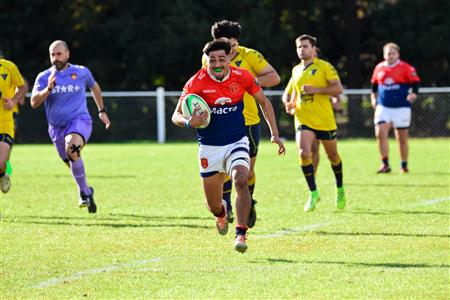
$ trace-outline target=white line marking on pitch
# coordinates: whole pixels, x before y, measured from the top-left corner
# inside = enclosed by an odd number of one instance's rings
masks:
[[[155,258],[155,259],[135,261],[136,262],[127,263],[99,268],[90,269],[83,271],[78,272],[68,276],[63,276],[49,279],[41,282],[31,287],[36,288],[45,288],[51,286],[57,285],[67,281],[73,281],[78,279],[84,276],[89,275],[101,273],[107,273],[115,271],[124,268],[131,268],[153,262],[159,262],[161,258]]]
[[[271,234],[254,236],[256,237],[254,238],[274,238],[279,237],[285,235],[294,234],[298,233],[311,231],[318,228],[337,223],[338,222],[327,222],[325,223],[319,223],[307,225],[300,227],[289,228],[287,229],[281,230]]]
[[[438,198],[422,201],[418,203],[409,206],[407,207],[412,207],[427,206],[434,205],[434,204],[443,202],[450,201],[450,197],[444,197],[442,198]]]

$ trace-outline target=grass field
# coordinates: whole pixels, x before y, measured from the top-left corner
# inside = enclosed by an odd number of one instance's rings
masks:
[[[302,213],[308,191],[299,167],[294,143],[288,141],[286,157],[276,157],[274,145],[262,143],[258,159],[256,192],[258,220],[254,229],[249,232],[248,250],[244,255],[233,250],[234,229],[225,236],[217,235],[213,218],[205,208],[196,159],[196,142],[180,144],[88,144],[83,153],[90,186],[94,186],[98,211],[94,216],[77,207],[76,187],[68,169],[57,158],[56,152],[51,145],[17,145],[12,153],[13,172],[11,192],[1,197],[1,299],[82,299],[168,298],[261,299],[302,298],[309,299],[352,298],[415,299],[449,299],[450,248],[449,243],[450,190],[449,139],[413,139],[411,143],[410,174],[399,175],[399,161],[395,142],[391,143],[392,174],[375,175],[379,162],[375,140],[346,140],[338,142],[344,166],[344,180],[348,197],[348,205],[342,214],[334,210],[334,178],[326,157],[322,156],[318,177],[318,185],[322,199],[313,213]]]

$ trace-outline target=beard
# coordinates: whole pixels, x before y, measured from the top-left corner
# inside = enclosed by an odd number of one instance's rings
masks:
[[[52,64],[56,67],[57,70],[61,70],[65,68],[68,62],[67,60],[65,61],[56,61]]]

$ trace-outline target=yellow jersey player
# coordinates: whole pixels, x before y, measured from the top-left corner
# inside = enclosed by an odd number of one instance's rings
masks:
[[[13,109],[14,105],[26,94],[26,87],[22,76],[14,63],[6,59],[0,58],[0,188],[3,193],[7,193],[10,188],[10,180],[9,176],[6,172],[7,167],[7,163],[14,140],[14,132]]]
[[[315,57],[315,50],[317,41],[315,37],[304,34],[296,39],[297,54],[301,61],[298,65],[293,68],[290,82],[295,103],[291,102],[286,102],[286,110],[295,114],[296,138],[299,151],[299,158],[304,175],[310,190],[310,195],[304,208],[305,212],[313,211],[320,198],[316,186],[312,156],[312,145],[317,138],[323,145],[335,175],[337,188],[336,205],[338,209],[344,209],[346,202],[343,184],[342,163],[337,150],[336,133],[337,128],[331,103],[330,96],[338,96],[343,90],[339,77],[335,69],[330,63]]]
[[[272,87],[280,83],[280,77],[276,70],[267,62],[261,53],[253,49],[239,45],[239,39],[241,31],[241,25],[237,22],[226,20],[222,20],[212,25],[211,32],[213,39],[227,38],[231,45],[231,66],[241,68],[250,72],[257,80],[260,86],[265,87]],[[254,169],[258,150],[260,131],[260,119],[258,110],[258,106],[254,97],[247,93],[244,94],[244,115],[247,134],[250,142],[250,167],[248,183],[252,199],[251,209],[248,221],[248,227],[252,228],[255,224],[256,220],[256,215],[255,206],[256,202],[253,198],[256,180]],[[230,178],[226,177],[223,189],[223,198],[227,203],[229,208],[228,213],[228,218],[229,222],[233,222],[233,217],[230,200],[232,185]],[[206,64],[206,56],[203,56],[202,61],[204,67]]]

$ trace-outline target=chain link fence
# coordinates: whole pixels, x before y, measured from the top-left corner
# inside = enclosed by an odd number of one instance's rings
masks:
[[[112,124],[111,130],[105,130],[103,125],[97,117],[97,109],[92,98],[88,98],[88,106],[94,121],[94,128],[90,142],[101,142],[150,141],[194,141],[196,137],[195,130],[175,127],[171,121],[171,116],[176,105],[181,92],[171,92],[165,91],[162,95],[163,106],[159,109],[162,120],[158,123],[157,92],[103,92],[104,98]],[[422,88],[418,97],[413,104],[412,120],[410,135],[414,137],[450,137],[450,88]],[[365,138],[374,136],[373,115],[374,111],[370,103],[370,90],[345,90],[341,104],[342,110],[336,113],[336,118],[338,125],[338,138]],[[33,110],[28,103],[20,108],[17,137],[16,143],[48,143],[47,123],[43,107]],[[286,114],[281,100],[282,90],[269,90],[265,93],[271,101],[274,108],[281,136],[290,139],[294,139],[294,126],[293,117]],[[264,120],[261,124],[261,138],[265,139],[271,137]]]

